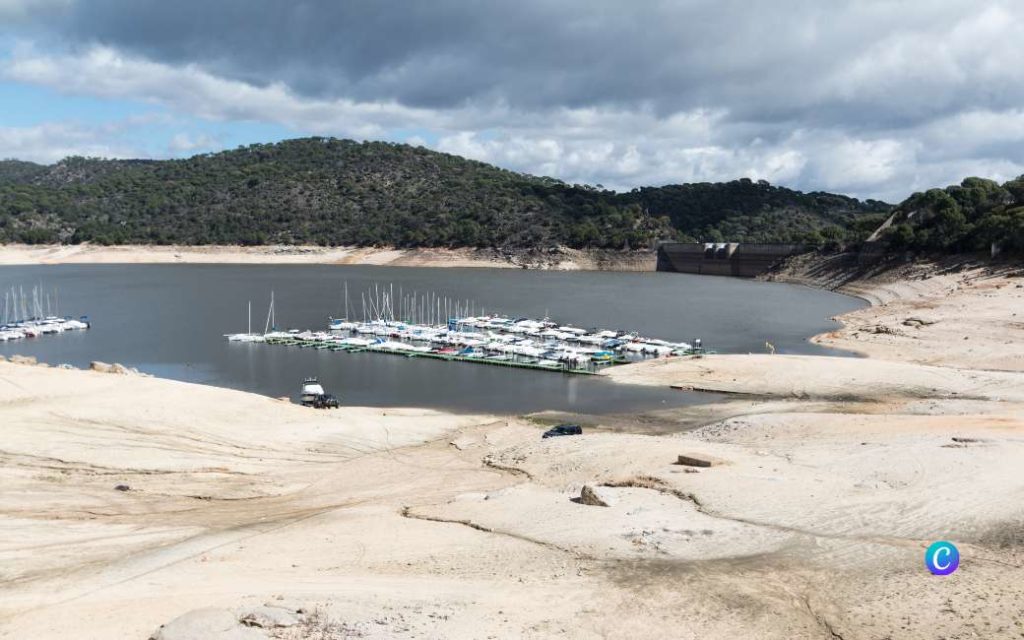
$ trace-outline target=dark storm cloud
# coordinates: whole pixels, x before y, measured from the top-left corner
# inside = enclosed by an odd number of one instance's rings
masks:
[[[282,81],[300,94],[319,98],[344,97],[363,101],[394,100],[412,107],[445,108],[472,103],[504,103],[514,108],[539,109],[555,106],[649,106],[663,114],[697,107],[726,108],[735,118],[765,121],[798,121],[809,127],[850,120],[854,112],[881,125],[894,126],[979,103],[997,107],[1021,97],[1015,90],[988,96],[935,94],[879,104],[871,89],[836,85],[836,78],[851,62],[905,26],[901,15],[913,5],[915,29],[940,27],[976,13],[977,4],[958,2],[739,2],[734,0],[626,3],[619,0],[530,0],[511,2],[361,0],[347,2],[327,1],[223,0],[217,1],[93,0],[74,4],[57,24],[60,36],[75,44],[102,44],[164,63],[199,65],[216,74],[257,84]],[[907,74],[906,65],[878,73]],[[932,61],[921,59],[922,73]]]
[[[20,42],[0,77],[108,99],[141,100],[208,121],[272,123],[300,133],[421,141],[421,132],[433,147],[518,170],[622,188],[645,184],[758,176],[802,188],[835,190],[896,200],[915,190],[977,174],[1006,178],[1024,172],[1024,42],[1024,5],[1014,0],[669,0],[372,1],[198,0],[0,0],[0,33]],[[0,132],[0,148],[22,149],[45,130]]]

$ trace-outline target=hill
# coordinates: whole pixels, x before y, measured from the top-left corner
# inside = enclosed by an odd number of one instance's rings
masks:
[[[636,248],[659,239],[808,242],[815,243],[865,237],[889,212],[888,204],[823,193],[805,193],[750,180],[651,187],[620,193],[504,170],[487,164],[408,145],[309,137],[175,160],[110,160],[72,157],[48,166],[16,161],[0,161],[0,242],[125,244],[307,244],[414,247],[513,247]]]
[[[1024,175],[1001,185],[995,181],[974,177],[967,178],[960,184],[913,194],[896,208],[885,229],[878,234],[878,238],[892,247],[932,253],[950,253],[988,251],[993,243],[1007,253],[1024,254]]]

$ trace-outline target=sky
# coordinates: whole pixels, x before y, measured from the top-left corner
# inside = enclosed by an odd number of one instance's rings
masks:
[[[641,186],[750,177],[808,191],[821,190],[895,202],[915,191],[958,182],[971,174],[1005,181],[1024,172],[1024,2],[1014,0],[448,0],[0,0],[0,157],[51,163],[69,155],[169,158],[312,135],[409,143],[493,163],[504,168],[620,190]]]

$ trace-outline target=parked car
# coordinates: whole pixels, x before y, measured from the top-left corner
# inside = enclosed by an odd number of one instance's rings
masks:
[[[321,394],[314,399],[312,406],[315,408],[322,409],[340,408],[340,401],[332,394]]]
[[[561,436],[582,435],[582,429],[580,425],[572,424],[562,424],[554,427],[543,433],[542,438],[547,438]]]

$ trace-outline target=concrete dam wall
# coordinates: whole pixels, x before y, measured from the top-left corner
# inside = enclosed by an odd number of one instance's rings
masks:
[[[658,246],[657,255],[657,270],[673,272],[741,277],[754,277],[764,273],[787,257],[808,251],[808,246],[799,244],[730,243],[663,243]]]

